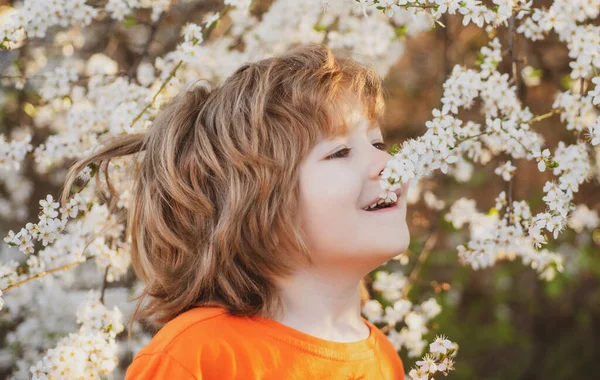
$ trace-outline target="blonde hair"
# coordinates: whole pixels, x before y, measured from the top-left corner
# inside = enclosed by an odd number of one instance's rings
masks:
[[[152,317],[154,324],[163,324],[195,306],[221,305],[232,315],[273,317],[281,311],[282,303],[273,278],[289,276],[298,266],[312,264],[300,223],[298,209],[298,166],[320,139],[343,134],[348,126],[343,120],[343,105],[349,106],[349,94],[355,94],[369,120],[377,120],[383,113],[382,81],[375,71],[350,59],[336,57],[325,45],[299,45],[280,56],[244,64],[213,91],[200,86],[179,94],[162,109],[146,133],[116,136],[92,155],[80,160],[70,168],[60,202],[65,206],[72,185],[80,171],[91,164],[107,166],[112,158],[145,152],[132,178],[134,182],[128,213],[126,234],[130,234],[132,267],[146,285],[139,297],[131,321]]]

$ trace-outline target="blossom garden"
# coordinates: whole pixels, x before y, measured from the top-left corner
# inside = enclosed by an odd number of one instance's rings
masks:
[[[469,378],[585,378],[594,353],[594,319],[600,317],[600,217],[600,0],[525,1],[521,0],[274,0],[270,1],[124,0],[24,0],[0,5],[0,203],[3,243],[0,248],[1,373],[8,378],[61,379],[122,378],[131,357],[152,338],[153,331],[136,322],[128,338],[127,319],[141,285],[132,272],[125,220],[135,158],[113,159],[107,167],[90,166],[82,171],[64,209],[58,199],[65,173],[72,162],[100,148],[107,137],[146,131],[164,102],[202,77],[217,86],[244,62],[280,54],[296,44],[321,43],[375,68],[386,84],[386,139],[391,157],[380,179],[381,198],[393,200],[399,184],[410,182],[408,219],[411,232],[410,249],[371,273],[365,284],[370,296],[362,314],[381,329],[397,349],[410,379]],[[114,199],[100,181],[107,177],[119,198]],[[591,354],[577,359],[579,343]],[[557,357],[568,363],[561,371]]]

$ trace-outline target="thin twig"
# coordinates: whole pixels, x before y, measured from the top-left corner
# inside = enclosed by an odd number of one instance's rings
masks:
[[[510,53],[511,58],[512,78],[517,88],[517,93],[520,93],[521,85],[519,77],[518,64],[521,60],[517,57],[516,46],[516,35],[515,22],[516,12],[513,12],[509,20],[508,43],[508,49]]]
[[[170,73],[161,85],[155,94],[152,99],[141,111],[133,120],[130,125],[132,127],[143,115],[147,109],[151,107],[158,96],[164,88],[170,81],[175,75],[178,70],[183,64],[183,60],[180,60]],[[232,6],[226,6],[222,12],[218,20],[210,24],[208,28],[203,31],[203,40],[206,41],[211,34],[219,20],[229,12]]]
[[[340,18],[339,16],[336,16],[334,20],[329,24],[325,30],[324,29],[325,35],[323,40],[323,44],[328,44],[329,42],[330,33],[333,28],[337,27],[339,22]]]
[[[487,131],[474,135],[468,136],[465,138],[458,141],[456,145],[449,149],[451,150],[455,149],[457,146],[466,141],[472,139],[479,137],[483,135],[488,135],[491,133]]]
[[[222,18],[230,12],[232,8],[232,6],[228,5],[223,8],[223,9],[218,19],[209,25],[203,32],[203,41],[207,41],[210,36],[211,36],[213,31]]]
[[[143,49],[136,61],[130,68],[127,76],[131,79],[135,76],[137,69],[145,56],[148,52],[150,45],[154,39],[156,33],[161,23],[164,19],[167,13],[168,12],[163,12],[157,21],[151,25],[151,30],[147,42],[144,44]]]
[[[432,9],[438,7],[438,5],[433,4],[429,5],[413,4],[405,4],[407,5],[402,5],[400,6],[406,9],[411,8]]]
[[[107,280],[110,266],[109,264],[106,268],[104,275],[103,280],[101,291],[100,299],[100,303],[104,304],[104,300],[105,290],[106,290],[108,281]]]
[[[521,90],[521,84],[519,74],[519,69],[518,65],[521,60],[517,57],[516,46],[516,30],[515,25],[517,12],[514,10],[509,20],[508,43],[508,49],[510,53],[511,60],[512,78],[516,87],[517,96],[522,95]],[[507,201],[507,206],[504,213],[505,216],[509,225],[512,217],[512,205],[515,177],[511,175],[511,178],[506,185]],[[536,117],[529,121],[529,123],[545,119],[544,118],[552,116],[555,113],[550,113]],[[527,152],[529,150],[517,139],[515,139]],[[507,131],[503,128],[501,129],[505,131]],[[508,135],[512,138],[511,134]]]
[[[127,72],[123,71],[119,71],[119,72],[112,74],[85,75],[79,76],[74,83],[76,84],[82,81],[88,80],[92,78],[105,77],[113,77],[126,76]],[[46,79],[49,77],[45,74],[33,74],[28,76],[26,75],[0,75],[0,78],[13,79],[22,79],[26,81],[33,79]]]
[[[506,220],[509,226],[512,218],[513,190],[516,176],[512,175],[508,181],[505,181],[505,185],[506,203],[506,207],[504,208],[503,219],[507,219]],[[509,153],[503,152],[501,156],[501,161],[508,162],[511,157]],[[515,165],[518,166],[518,161]],[[518,169],[515,170],[518,171]]]
[[[432,249],[433,249],[439,237],[439,231],[433,231],[429,236],[426,241],[423,249],[420,253],[414,266],[408,278],[408,283],[403,289],[402,294],[402,298],[407,298],[408,294],[421,271],[424,263]]]
[[[178,63],[173,69],[157,91],[151,100],[132,121],[131,126],[133,126],[143,115],[147,109],[151,107],[158,96],[164,88],[170,81],[175,75],[177,71],[183,63],[183,60],[182,60],[178,62]]]
[[[62,266],[38,273],[24,280],[11,285],[1,291],[4,293],[12,289],[20,286],[35,279],[40,278],[53,273],[63,270],[69,269],[85,262],[90,259],[96,256],[87,256],[84,261],[80,261],[72,263],[67,264]]]
[[[553,110],[545,114],[540,115],[535,117],[528,121],[528,123],[531,123],[543,120],[561,112],[561,109],[553,109]]]
[[[533,155],[533,152],[518,139],[511,135],[509,131],[506,128],[500,127],[511,139],[515,141],[524,148],[525,151]]]

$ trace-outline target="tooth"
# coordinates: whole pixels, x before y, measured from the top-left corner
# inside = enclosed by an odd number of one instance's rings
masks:
[[[387,198],[389,199],[380,199],[372,204],[366,207],[365,210],[369,210],[374,208],[381,204],[392,205],[396,203],[396,202],[391,199]]]
[[[366,209],[368,210],[373,208],[376,207],[377,203],[374,203],[368,206],[367,207]]]

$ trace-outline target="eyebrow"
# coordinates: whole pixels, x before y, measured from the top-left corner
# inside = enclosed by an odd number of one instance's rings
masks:
[[[369,120],[369,123],[367,129],[367,133],[379,129],[383,137],[383,130],[381,127],[381,125],[379,125],[378,120]],[[356,123],[353,127],[354,128],[356,127]]]
[[[368,126],[367,130],[369,131],[373,129],[380,127],[378,119],[368,119]]]
[[[369,125],[367,130],[370,131],[374,129],[382,129],[377,121],[378,120],[374,120],[369,122]]]
[[[356,123],[349,127],[344,124],[339,124],[335,130],[339,133],[335,133],[327,138],[329,140],[338,138],[347,135],[349,132],[357,127],[358,123]],[[379,126],[378,120],[369,120],[368,128],[367,129],[367,133],[368,133],[374,130],[378,129],[385,140],[384,132],[380,125]]]
[[[369,120],[368,123],[367,132],[371,131],[375,129],[381,129],[381,127],[379,124],[377,119],[373,119],[375,120]],[[362,121],[361,119],[358,123],[354,123],[348,127],[347,123],[340,124],[336,129],[337,130],[344,130],[344,127],[349,130],[355,129]]]

